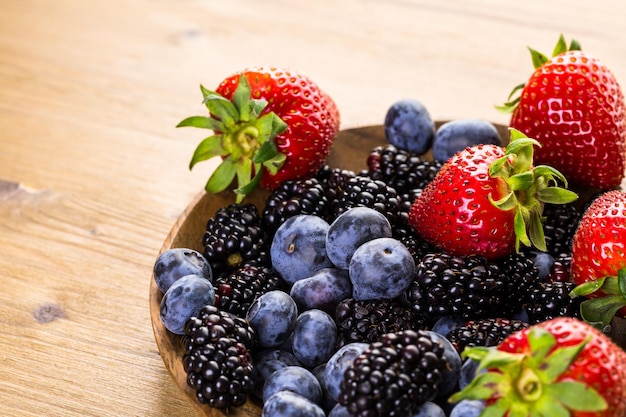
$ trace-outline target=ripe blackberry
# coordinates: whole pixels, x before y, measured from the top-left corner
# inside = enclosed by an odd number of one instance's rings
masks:
[[[582,217],[582,212],[574,203],[567,204],[546,204],[543,211],[544,221],[544,231],[546,242],[547,252],[554,256],[564,253],[571,253],[571,247],[575,231]]]
[[[336,193],[331,201],[331,217],[335,218],[349,209],[355,207],[368,207],[376,210],[386,216],[392,225],[396,223],[400,209],[400,201],[395,190],[380,180],[374,180],[364,176],[356,175],[351,177],[340,177],[335,179],[345,180],[342,184],[338,181],[335,185],[337,186]]]
[[[570,292],[574,289],[575,285],[572,281],[548,281],[536,284],[529,292],[529,303],[527,309],[530,324],[534,324],[554,318],[564,316],[581,319],[580,312],[580,305],[584,297],[579,297],[573,298],[569,296]]]
[[[483,346],[487,347],[499,345],[506,337],[515,332],[523,329],[529,326],[528,323],[518,320],[499,318],[485,318],[487,319],[473,320],[465,323],[452,329],[446,337],[448,338],[458,352],[461,354],[466,347],[477,346]]]
[[[504,308],[509,287],[506,277],[497,263],[488,261],[480,256],[469,256],[465,257],[455,256],[444,253],[428,253],[417,265],[415,279],[413,283],[406,292],[407,299],[411,304],[415,314],[424,316],[428,322],[432,323],[442,316],[450,316],[459,317],[466,320],[471,320],[498,316]]]
[[[335,319],[338,330],[338,347],[353,342],[362,342],[371,343],[379,340],[385,334],[411,329],[416,330],[423,327],[423,323],[416,317],[408,306],[395,299],[386,299],[367,301],[356,301],[351,297],[340,302],[335,310]]]
[[[202,240],[205,256],[211,265],[214,276],[224,275],[244,265],[269,265],[269,244],[261,224],[261,218],[255,205],[251,204],[232,204],[218,209],[214,216],[208,220],[205,233]]]
[[[548,281],[556,281],[565,282],[570,281],[571,273],[570,275],[571,261],[571,253],[565,253],[556,256],[555,260],[550,269],[550,271],[545,280]]]
[[[505,279],[505,292],[504,294],[505,298],[501,312],[502,316],[509,317],[519,312],[525,308],[528,301],[528,294],[530,290],[539,280],[539,272],[532,259],[518,253],[514,253],[496,261]]]
[[[395,238],[402,242],[412,255],[417,265],[426,254],[436,251],[435,247],[416,234],[410,226],[406,227],[402,227],[398,226],[392,230],[393,236]]]
[[[226,409],[243,405],[246,401],[253,387],[252,375],[253,369],[251,351],[256,344],[254,331],[245,320],[238,318],[231,314],[220,310],[213,306],[208,305],[202,308],[197,317],[190,318],[185,325],[183,365],[184,369],[187,374],[187,384],[196,391],[197,400],[215,408]]]
[[[338,400],[354,417],[376,417],[380,416],[391,417],[411,415],[422,404],[435,398],[439,387],[443,379],[443,373],[447,363],[443,357],[444,349],[442,344],[423,331],[406,330],[396,333],[389,333],[383,336],[380,341],[372,343],[361,355],[354,359],[352,366],[345,371]]]
[[[271,290],[284,289],[284,282],[274,270],[268,267],[253,265],[248,265],[235,270],[228,274],[218,278],[215,281],[216,297],[216,304],[221,310],[226,311],[240,317],[245,317],[248,310],[253,301],[261,295]]]
[[[375,180],[380,180],[386,183],[392,187],[401,195],[413,195],[414,191],[423,189],[437,174],[443,165],[441,161],[429,161],[407,151],[399,149],[389,144],[385,146],[378,146],[371,151],[367,159],[368,173],[371,178]]]
[[[321,183],[317,178],[307,178],[309,179],[291,180],[282,183],[275,189],[271,193],[266,200],[262,215],[262,221],[265,232],[271,237],[281,224],[294,215],[303,214],[315,215],[323,218],[327,218],[328,212],[328,200],[326,196],[326,192]]]

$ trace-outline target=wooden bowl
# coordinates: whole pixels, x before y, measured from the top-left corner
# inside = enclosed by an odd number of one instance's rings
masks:
[[[229,416],[261,416],[261,401],[252,397],[244,406],[232,409],[228,414],[199,402],[193,389],[186,384],[186,375],[182,363],[183,346],[180,338],[165,329],[160,319],[160,305],[162,294],[151,278],[149,299],[151,319],[156,342],[161,356],[166,367],[179,387],[196,407],[200,415],[208,417]],[[207,222],[218,209],[234,202],[232,191],[214,195],[200,192],[188,206],[176,222],[165,240],[161,249],[161,253],[169,249],[180,247],[195,249],[202,252],[202,238]],[[369,126],[340,131],[327,161],[331,167],[337,167],[358,172],[366,168],[366,159],[373,148],[386,143],[383,126]],[[611,335],[622,347],[626,347],[626,320],[615,319]],[[262,211],[268,191],[257,190],[245,201],[254,203]],[[503,142],[508,144],[509,134],[506,126],[496,125]],[[580,201],[583,201],[593,194],[594,190],[576,190],[581,196]],[[429,151],[424,158],[433,158]],[[436,122],[437,127],[444,122]]]

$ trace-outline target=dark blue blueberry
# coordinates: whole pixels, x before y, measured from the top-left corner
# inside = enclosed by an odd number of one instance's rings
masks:
[[[343,300],[352,296],[352,285],[347,271],[335,268],[324,268],[308,278],[305,278],[294,283],[290,290],[290,294],[298,306],[300,312],[311,309],[319,309],[334,315],[336,306]]]
[[[253,358],[254,368],[253,378],[254,380],[253,394],[259,398],[262,398],[262,394],[263,386],[267,377],[277,370],[289,366],[303,366],[292,353],[278,348],[267,348],[261,350],[254,354]]]
[[[202,276],[194,275],[187,275],[176,280],[169,288],[162,298],[160,306],[160,315],[162,323],[170,332],[181,335],[184,333],[184,324],[190,317],[195,316],[199,313],[200,309],[206,305],[214,305],[215,297],[215,292],[213,286],[210,281]]]
[[[447,363],[447,365],[442,372],[443,380],[438,388],[437,397],[440,398],[447,398],[458,389],[458,385],[461,367],[463,362],[461,357],[452,343],[439,333],[433,331],[425,330],[431,337],[435,341],[440,343],[444,348],[443,358]]]
[[[479,417],[485,407],[484,402],[479,400],[462,400],[453,407],[449,417]]]
[[[540,251],[536,251],[532,250],[534,251],[529,251],[529,255],[538,271],[538,279],[544,280],[548,276],[555,261],[554,257],[548,253]]]
[[[337,401],[331,398],[329,394],[326,379],[326,363],[314,367],[311,372],[318,380],[322,389],[322,399],[319,404],[324,410],[327,414],[337,403]]]
[[[330,411],[330,412],[327,417],[354,417],[354,415],[349,412],[346,406],[343,406],[339,404],[336,404]]]
[[[462,319],[456,317],[450,316],[445,315],[438,318],[436,322],[432,326],[431,330],[440,334],[445,337],[447,337],[451,330],[464,323]]]
[[[350,263],[349,273],[353,286],[353,297],[356,301],[398,297],[411,285],[416,268],[414,258],[405,246],[398,240],[391,238],[378,238],[365,243],[356,250]]]
[[[326,365],[325,378],[327,385],[327,389],[330,397],[337,402],[341,391],[340,386],[344,376],[345,371],[351,366],[355,358],[365,351],[369,347],[369,343],[353,342],[343,346],[334,353],[328,361]]]
[[[440,161],[446,161],[457,152],[474,145],[479,144],[489,144],[502,145],[502,140],[495,126],[490,122],[480,119],[457,119],[443,124],[436,131],[432,146],[433,158]]]
[[[273,395],[264,402],[261,417],[325,417],[325,413],[320,406],[300,395],[289,391],[281,391]]]
[[[289,285],[293,285],[298,280],[309,277],[323,268],[333,267],[326,253],[326,236],[329,226],[327,222],[321,218],[313,215],[296,215],[285,221],[277,230],[272,241],[270,252],[273,267]]]
[[[321,310],[316,309],[313,309],[302,312],[298,317],[293,332],[293,353],[300,362],[305,366],[311,369],[327,361],[334,354],[337,337],[337,329],[336,324],[332,317],[327,313]]]
[[[263,389],[263,393],[262,397],[263,401],[267,401],[271,396],[280,391],[290,391],[298,394],[306,398],[310,401],[316,404],[320,403],[322,399],[322,389],[318,380],[312,372],[305,368],[298,366],[289,366],[278,369],[267,377]]]
[[[206,258],[200,253],[194,250],[186,248],[174,248],[161,253],[158,257],[153,268],[153,274],[156,285],[164,294],[174,282],[180,278],[187,275],[200,275],[212,282],[212,270]]]
[[[420,406],[410,417],[446,417],[446,414],[442,407],[437,404],[433,402],[426,402]]]
[[[294,300],[285,292],[278,290],[273,290],[262,295],[253,302],[248,311],[246,318],[255,331],[257,336],[258,342],[260,347],[277,347],[287,341],[295,325],[298,313],[297,306]]]
[[[388,237],[392,236],[391,226],[387,218],[379,212],[371,208],[365,207],[356,207],[348,210],[336,218],[330,225],[326,239],[326,248],[329,258],[335,266],[341,269],[348,269],[352,257],[357,248],[366,242],[377,238]]]
[[[479,363],[478,361],[467,358],[463,363],[459,375],[459,390],[464,388],[477,376]],[[486,372],[486,370],[483,370],[479,373]]]
[[[412,99],[405,99],[393,103],[389,108],[385,116],[384,125],[385,134],[388,142],[398,148],[412,152],[420,155],[426,153],[431,146],[435,132],[435,128],[434,123],[426,107],[419,101]]]

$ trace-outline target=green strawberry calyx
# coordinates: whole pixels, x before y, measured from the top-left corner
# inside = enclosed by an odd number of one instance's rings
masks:
[[[527,83],[521,83],[515,86],[507,98],[507,101],[503,104],[495,107],[501,112],[508,114],[513,112],[521,100],[521,93]],[[554,57],[568,51],[581,50],[581,46],[579,42],[573,39],[568,46],[563,35],[561,34],[552,53],[552,57]],[[532,48],[528,47],[534,67],[536,70],[548,62],[550,58],[544,54]]]
[[[561,417],[570,416],[574,412],[596,412],[606,410],[608,405],[604,397],[592,387],[585,384],[583,380],[561,377],[569,368],[583,350],[589,339],[575,345],[558,347],[555,337],[545,329],[534,327],[527,333],[529,349],[529,353],[512,353],[493,348],[479,346],[466,348],[461,355],[465,358],[471,358],[479,363],[475,378],[465,387],[451,396],[449,401],[453,403],[465,399],[486,401],[486,406],[480,417],[496,417],[557,416]]]
[[[273,175],[282,167],[286,158],[277,148],[275,138],[288,128],[287,124],[273,112],[263,112],[267,106],[267,101],[260,99],[252,99],[250,85],[242,73],[231,101],[215,92],[200,86],[203,97],[203,103],[209,111],[209,116],[192,116],[181,121],[176,127],[194,127],[212,130],[214,134],[202,140],[196,148],[189,164],[191,170],[197,163],[217,157],[221,157],[222,161],[207,181],[205,188],[208,193],[223,192],[236,178],[238,187],[233,191],[237,194],[236,202],[240,203],[260,182],[264,169]]]
[[[619,310],[626,306],[626,268],[623,268],[618,271],[617,276],[607,276],[597,279],[587,281],[575,287],[570,294],[571,297],[588,296],[592,296],[581,303],[580,307],[581,317],[586,321],[595,327],[605,332],[610,331],[610,325],[613,318]]]
[[[534,146],[542,146],[535,139],[529,138],[520,131],[510,127],[510,144],[506,147],[504,156],[492,162],[489,168],[489,174],[492,178],[499,177],[506,181],[509,192],[502,198],[496,201],[490,195],[489,198],[493,205],[503,210],[515,210],[514,222],[515,240],[515,249],[519,252],[520,243],[529,246],[535,246],[538,250],[546,251],[545,235],[543,230],[542,217],[544,204],[565,204],[574,201],[578,198],[577,194],[567,189],[567,181],[564,175],[554,168],[544,165],[533,166],[533,160]],[[563,184],[565,189],[558,185]]]

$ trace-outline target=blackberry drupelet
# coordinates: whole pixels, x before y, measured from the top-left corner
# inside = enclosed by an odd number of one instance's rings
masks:
[[[550,271],[545,280],[548,281],[556,281],[565,282],[570,281],[571,273],[571,253],[563,253],[555,256],[555,260],[551,267]]]
[[[328,216],[328,200],[326,196],[326,191],[318,178],[307,178],[309,179],[291,180],[282,183],[275,189],[271,193],[266,200],[262,215],[262,221],[264,229],[268,236],[272,236],[281,224],[294,215],[303,214],[315,215],[326,219]]]
[[[355,358],[352,366],[345,371],[338,400],[354,417],[376,417],[380,416],[391,417],[411,415],[422,404],[435,398],[439,387],[443,379],[443,373],[447,363],[444,358],[444,346],[424,331],[405,330],[397,333],[389,333],[383,336],[380,341],[372,343],[363,353]]]
[[[564,253],[571,253],[571,248],[574,234],[579,223],[582,217],[582,211],[573,203],[567,204],[545,204],[543,215],[545,219],[544,224],[544,231],[546,242],[547,252],[554,256]]]
[[[580,305],[585,297],[579,297],[573,298],[569,296],[570,292],[575,288],[575,284],[570,281],[548,281],[537,283],[529,292],[529,303],[527,309],[530,324],[534,324],[554,318],[564,316],[581,319],[580,312]]]
[[[363,342],[370,343],[379,341],[384,334],[408,330],[416,330],[424,328],[424,323],[417,317],[413,313],[409,306],[396,299],[386,299],[367,301],[357,301],[352,298],[348,298],[339,303],[335,310],[335,319],[338,331],[338,348],[353,342]]]
[[[498,316],[504,308],[504,304],[508,298],[507,292],[508,288],[507,277],[503,274],[501,269],[495,262],[491,262],[480,256],[469,256],[465,257],[455,256],[444,253],[428,253],[417,265],[415,280],[406,292],[406,297],[416,315],[424,317],[428,323],[432,324],[442,316],[450,316],[471,320]]]
[[[447,337],[460,355],[466,347],[477,346],[482,346],[489,347],[498,345],[507,337],[511,334],[517,331],[528,327],[528,323],[519,320],[499,318],[485,318],[487,319],[472,320],[454,328],[448,333]]]
[[[216,293],[216,304],[221,310],[226,311],[240,317],[245,317],[248,310],[253,301],[261,295],[269,291],[280,289],[285,290],[284,282],[276,272],[271,268],[265,266],[249,265],[235,270],[228,274],[216,279],[215,283]]]
[[[381,180],[394,188],[399,195],[414,195],[415,190],[422,190],[426,185],[432,181],[443,165],[443,163],[438,161],[429,161],[407,151],[399,149],[390,144],[385,146],[379,146],[373,149],[370,153],[367,160],[368,174],[373,180]]]
[[[530,290],[539,280],[539,272],[532,259],[520,254],[514,253],[496,261],[504,277],[505,287],[505,298],[501,312],[501,316],[506,317],[511,317],[525,308],[528,302],[528,295]]]
[[[392,225],[395,224],[399,216],[401,204],[395,189],[389,186],[382,181],[378,180],[374,180],[365,176],[357,175],[347,178],[343,176],[338,178],[344,183],[337,182],[333,185],[337,186],[335,193],[330,201],[332,218],[335,218],[352,207],[369,207],[385,215]]]
[[[261,220],[257,207],[251,203],[243,204],[233,204],[218,209],[214,216],[208,220],[205,233],[202,240],[205,256],[211,265],[215,277],[219,277],[245,265],[255,265],[266,266],[270,265],[268,240],[262,227]]]
[[[252,375],[253,367],[251,352],[256,344],[254,331],[245,320],[236,317],[213,306],[209,305],[202,308],[197,317],[190,318],[185,325],[183,365],[184,369],[187,374],[187,384],[196,391],[197,400],[214,408],[227,409],[243,405],[246,401],[253,387]]]

